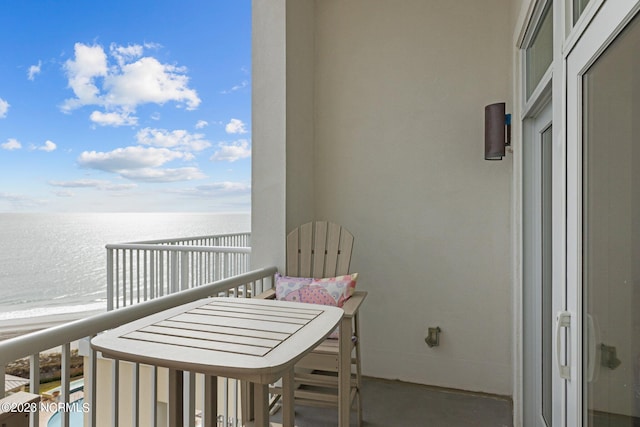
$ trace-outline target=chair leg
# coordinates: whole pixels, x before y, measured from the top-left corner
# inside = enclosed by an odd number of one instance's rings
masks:
[[[351,319],[343,318],[340,329],[339,348],[338,390],[338,427],[348,427],[349,424],[351,404],[350,400],[351,380],[351,346],[352,328]]]
[[[358,313],[354,317],[354,333],[356,337],[355,350],[356,379],[356,388],[357,386],[356,394],[357,416],[358,427],[362,427],[362,399],[361,392],[362,388],[361,377],[361,366],[360,345],[359,324]]]

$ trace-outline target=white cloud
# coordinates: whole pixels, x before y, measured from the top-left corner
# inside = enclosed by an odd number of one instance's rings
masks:
[[[49,152],[56,150],[57,146],[55,143],[49,140],[47,140],[42,146],[36,147],[39,150]]]
[[[206,177],[198,168],[192,167],[185,167],[183,168],[169,169],[147,168],[122,171],[120,172],[121,176],[132,180],[157,183],[162,182],[169,182],[186,181],[198,179],[202,179]]]
[[[222,94],[229,94],[245,88],[249,85],[249,81],[245,80],[240,83],[241,84],[236,85],[229,89],[221,91]]]
[[[171,182],[201,179],[206,177],[197,167],[170,168],[159,168],[172,160],[191,160],[195,157],[190,153],[170,150],[166,148],[145,147],[137,146],[134,147],[119,148],[109,152],[83,152],[78,159],[78,164],[82,167],[95,169],[118,174],[124,178],[137,181],[152,182]]]
[[[55,187],[70,188],[96,188],[100,190],[113,191],[129,190],[137,187],[137,184],[132,183],[114,184],[109,181],[88,179],[78,179],[80,180],[64,181],[49,181],[48,184]]]
[[[72,197],[75,195],[72,191],[66,190],[62,190],[60,191],[56,191],[52,193],[58,197]]]
[[[149,103],[163,104],[172,101],[190,110],[198,107],[201,101],[196,91],[188,87],[189,79],[186,74],[186,68],[168,64],[162,64],[155,57],[144,56],[144,48],[158,48],[153,44],[120,46],[113,44],[109,47],[110,59],[101,45],[89,46],[76,42],[74,58],[67,60],[64,66],[70,87],[76,97],[65,100],[60,108],[66,113],[83,106],[91,105],[103,107],[106,111],[91,113],[91,120],[101,125],[119,126],[137,124],[135,113],[137,106]]]
[[[149,145],[159,147],[180,149],[190,151],[201,151],[211,146],[211,143],[205,139],[203,134],[192,134],[185,130],[176,130],[170,131],[163,129],[144,128],[135,135],[140,144]]]
[[[110,172],[119,172],[124,170],[145,168],[152,167],[158,167],[170,161],[178,159],[190,160],[194,157],[190,154],[171,150],[164,148],[129,146],[131,147],[119,148],[109,152],[84,151],[78,159],[79,166]]]
[[[251,188],[250,184],[239,182],[222,181],[224,182],[218,182],[197,186],[193,188],[173,189],[168,189],[167,192],[186,196],[210,198],[216,196],[242,195],[246,194],[250,194]]]
[[[223,142],[218,144],[219,148],[210,159],[213,161],[223,161],[234,162],[241,159],[251,157],[251,150],[248,140],[242,139],[229,143],[225,143]]]
[[[21,149],[22,147],[21,143],[17,140],[13,138],[9,138],[6,142],[0,145],[1,148],[5,150],[9,150],[9,151]]]
[[[201,102],[195,90],[188,88],[188,78],[185,74],[185,68],[167,64],[162,64],[156,59],[152,57],[143,57],[135,62],[122,65],[118,73],[111,73],[105,80],[105,88],[108,92],[106,99],[109,105],[125,106],[134,107],[140,104],[149,103],[163,104],[169,101],[185,102],[187,109],[196,109]]]
[[[36,75],[40,74],[42,62],[40,61],[39,60],[37,65],[31,65],[28,69],[27,75],[29,80],[32,81],[34,80]]]
[[[202,193],[214,195],[224,193],[243,193],[250,192],[251,188],[249,184],[238,182],[232,182],[226,181],[224,182],[220,182],[198,186],[196,189]]]
[[[137,125],[138,121],[137,117],[132,117],[129,112],[121,111],[123,112],[111,112],[105,113],[96,110],[91,113],[90,117],[91,121],[101,126],[111,126],[115,127],[124,126],[132,126]]]
[[[29,208],[38,207],[46,204],[46,201],[42,200],[34,199],[30,197],[20,194],[10,193],[4,192],[0,192],[0,201],[2,200],[10,202],[15,208]]]
[[[247,131],[245,125],[241,120],[232,118],[229,123],[225,126],[225,131],[230,134],[242,134],[247,133]]]
[[[112,56],[116,59],[121,68],[125,63],[136,59],[142,56],[143,52],[143,46],[139,45],[118,46],[114,42],[110,46],[110,52]]]
[[[97,188],[102,189],[108,191],[117,191],[130,190],[135,188],[139,185],[133,183],[129,183],[125,184],[108,184]]]
[[[62,106],[62,110],[67,112],[85,105],[103,105],[104,103],[100,96],[100,90],[95,83],[96,78],[106,76],[108,72],[107,57],[102,47],[98,45],[88,46],[81,43],[76,43],[74,47],[75,56],[75,60],[70,59],[65,62],[64,69],[68,78],[68,84],[76,96],[75,98],[65,100]]]
[[[49,181],[48,184],[55,187],[72,188],[86,188],[97,187],[108,184],[108,181],[99,180],[83,179],[78,180],[68,181]]]
[[[7,115],[8,110],[10,106],[10,104],[5,100],[1,98],[0,99],[0,118],[5,118]]]
[[[196,123],[195,128],[197,129],[201,129],[209,125],[210,124],[206,121],[204,120],[200,120]]]

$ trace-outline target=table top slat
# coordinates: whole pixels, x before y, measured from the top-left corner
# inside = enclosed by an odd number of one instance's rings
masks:
[[[141,332],[147,332],[156,334],[190,338],[227,343],[241,344],[245,345],[272,348],[280,344],[282,340],[267,339],[258,337],[250,337],[232,334],[223,334],[197,330],[172,327],[155,324],[144,328],[140,329]]]
[[[272,348],[229,343],[225,342],[211,341],[203,339],[184,337],[171,336],[152,333],[141,331],[135,331],[121,337],[130,340],[144,341],[151,343],[179,346],[185,348],[199,349],[221,351],[229,353],[242,354],[258,356],[263,356],[269,352]]]
[[[277,316],[270,313],[262,313],[256,314],[243,312],[225,311],[202,307],[189,311],[189,314],[196,314],[210,316],[227,317],[252,320],[252,321],[286,323],[299,325],[303,325],[316,316],[314,316],[308,319],[303,319],[295,317]]]
[[[294,319],[299,319],[303,322],[317,317],[322,312],[317,310],[304,312],[297,311],[275,310],[266,310],[258,308],[253,309],[249,308],[245,308],[242,312],[247,315],[272,316],[277,319],[285,319],[289,320]],[[233,306],[228,306],[208,304],[198,308],[197,311],[205,311],[209,310],[218,313],[237,313],[237,308]]]
[[[193,330],[197,330],[205,332],[209,332],[227,334],[250,337],[257,337],[276,340],[284,340],[291,334],[287,333],[250,329],[244,329],[236,327],[229,327],[212,325],[185,321],[166,320],[156,323],[157,326],[163,326],[181,328],[185,328]],[[173,319],[176,319],[180,316],[177,316]]]
[[[261,312],[277,312],[291,314],[299,313],[300,314],[310,314],[314,316],[321,314],[324,310],[316,308],[319,306],[312,304],[303,304],[295,303],[299,305],[294,307],[289,305],[285,306],[273,305],[265,305],[258,302],[265,300],[261,299],[257,299],[219,298],[205,305],[208,306],[214,306],[212,305],[238,308],[242,306],[242,310],[257,309]],[[242,303],[237,301],[242,300]]]
[[[301,325],[289,323],[265,322],[265,324],[260,324],[252,319],[243,319],[228,317],[217,317],[188,313],[184,313],[170,318],[167,320],[182,321],[228,327],[236,327],[245,329],[249,329],[257,331],[264,331],[285,333],[290,334],[295,332],[300,329]]]

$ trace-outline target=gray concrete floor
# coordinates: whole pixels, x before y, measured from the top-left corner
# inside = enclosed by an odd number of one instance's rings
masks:
[[[460,392],[401,382],[368,378],[364,378],[362,390],[363,414],[363,426],[374,427],[512,427],[512,405],[511,400],[478,394]],[[333,409],[326,409],[296,406],[295,425],[299,427],[333,427],[337,425],[337,411]],[[280,422],[281,411],[272,417],[272,421]],[[353,410],[351,426],[357,426],[355,412]]]

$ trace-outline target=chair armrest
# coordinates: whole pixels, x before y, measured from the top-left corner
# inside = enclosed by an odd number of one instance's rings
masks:
[[[356,291],[350,298],[345,301],[342,307],[345,313],[344,315],[346,318],[350,318],[357,314],[360,306],[366,297],[368,292],[360,291]]]
[[[255,296],[254,298],[265,299],[275,299],[275,290],[276,289],[272,288],[265,291],[260,294]]]

